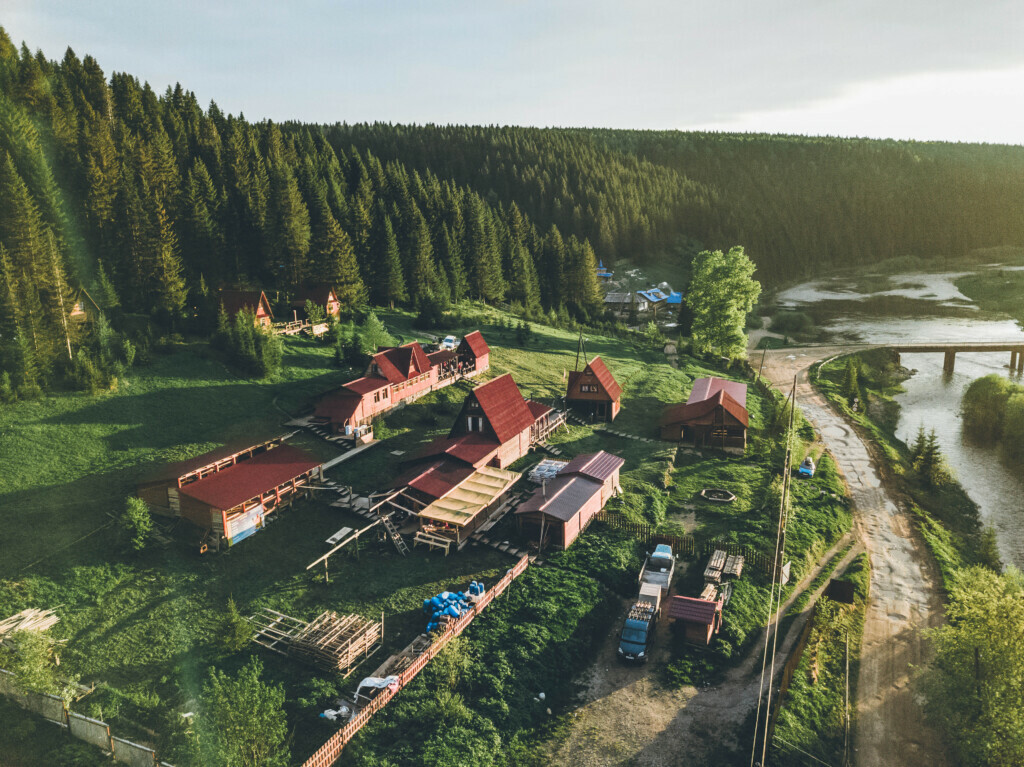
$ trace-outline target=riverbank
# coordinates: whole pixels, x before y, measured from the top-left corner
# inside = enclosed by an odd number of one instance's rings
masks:
[[[978,507],[947,466],[941,463],[936,471],[926,471],[916,464],[912,447],[896,435],[900,420],[900,405],[895,399],[903,390],[902,384],[911,377],[912,371],[900,366],[894,354],[887,349],[875,349],[829,359],[811,367],[810,377],[816,387],[836,410],[858,429],[868,445],[874,449],[883,479],[897,498],[897,502],[912,514],[919,530],[941,570],[945,586],[956,569],[973,564],[980,564],[999,570],[1001,565],[993,530],[982,525]],[[856,411],[851,407],[844,389],[848,376],[848,363],[855,360],[861,396]]]

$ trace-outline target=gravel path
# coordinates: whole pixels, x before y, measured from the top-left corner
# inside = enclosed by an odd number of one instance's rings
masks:
[[[785,391],[798,374],[797,402],[843,470],[854,501],[856,533],[871,556],[872,573],[856,699],[857,719],[853,740],[855,764],[859,767],[894,765],[941,767],[947,764],[939,738],[924,723],[912,680],[913,668],[927,660],[927,649],[920,630],[942,622],[942,603],[938,579],[933,562],[907,514],[897,507],[882,484],[864,442],[809,384],[806,370],[814,361],[850,350],[842,347],[768,352],[763,377]]]

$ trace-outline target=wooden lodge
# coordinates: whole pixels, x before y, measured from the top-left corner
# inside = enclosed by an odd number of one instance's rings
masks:
[[[489,348],[478,330],[465,337],[455,351],[447,350],[427,353],[418,342],[380,350],[372,359],[364,376],[349,382],[321,397],[315,407],[313,421],[328,426],[335,433],[354,434],[366,429],[373,420],[404,401],[411,401],[429,392],[449,385],[462,377],[477,375],[489,367]]]
[[[473,467],[490,466],[503,469],[526,455],[532,445],[546,438],[553,429],[564,422],[564,414],[544,404],[524,399],[511,375],[506,374],[476,387],[467,397],[448,437],[437,439],[411,460],[416,462],[446,456]]]
[[[185,461],[170,465],[139,483],[138,494],[156,512],[186,519],[205,533],[205,544],[218,548],[234,545],[264,526],[266,516],[305,493],[309,481],[319,474],[321,463],[304,451],[284,443],[282,437],[242,448],[228,447]]]
[[[241,290],[225,289],[220,291],[219,300],[231,321],[241,310],[247,310],[253,313],[255,319],[254,324],[259,327],[270,329],[273,321],[273,314],[265,292],[261,290]]]
[[[594,420],[612,422],[621,408],[621,388],[603,360],[598,356],[591,360],[582,371],[569,371],[568,382],[565,400],[567,405],[583,412]]]
[[[550,545],[564,550],[584,531],[590,522],[604,507],[610,498],[619,491],[619,475],[624,459],[601,450],[597,453],[578,456],[558,472],[553,480],[546,482],[528,499],[516,509],[515,514],[519,530],[528,534],[541,548]]]
[[[325,317],[339,318],[341,313],[341,305],[332,286],[325,284],[321,284],[296,290],[293,294],[290,305],[301,317],[305,317],[305,308],[308,301],[324,310]]]
[[[745,405],[747,390],[745,384],[715,377],[696,379],[686,404],[669,405],[664,411],[660,420],[661,440],[685,442],[699,448],[717,448],[732,452],[741,452],[745,450],[749,416]]]
[[[667,614],[670,623],[676,622],[683,627],[685,639],[690,642],[704,646],[710,645],[711,640],[721,627],[722,621],[722,600],[717,600],[679,596],[674,596],[669,602]]]
[[[85,288],[79,288],[76,293],[71,304],[68,314],[68,318],[73,321],[80,322],[86,322],[95,321],[98,316],[102,313],[99,307]]]

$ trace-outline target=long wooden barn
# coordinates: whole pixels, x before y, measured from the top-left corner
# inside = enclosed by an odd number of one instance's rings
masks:
[[[263,527],[268,515],[306,493],[309,482],[320,473],[322,463],[304,451],[284,443],[282,437],[242,448],[227,447],[192,459],[167,466],[139,483],[138,494],[154,511],[186,519],[203,532],[204,546],[217,549],[234,545]]]

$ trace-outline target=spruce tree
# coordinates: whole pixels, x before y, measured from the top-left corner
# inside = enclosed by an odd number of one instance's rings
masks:
[[[351,240],[329,211],[325,209],[323,222],[317,229],[312,247],[311,260],[311,276],[314,282],[324,282],[333,287],[343,312],[350,314],[366,302],[366,288],[361,276],[353,245]]]
[[[155,308],[173,319],[180,316],[185,305],[187,296],[182,266],[178,253],[177,239],[166,212],[161,207],[157,213],[157,239],[155,243],[154,263],[155,269]]]
[[[97,261],[96,276],[92,290],[92,296],[102,310],[109,312],[115,312],[120,306],[120,302],[116,290],[105,269],[101,259]]]
[[[396,302],[403,302],[409,299],[403,275],[397,240],[389,217],[385,215],[383,219],[383,249],[374,285],[376,289],[378,303],[385,303],[393,308]]]

